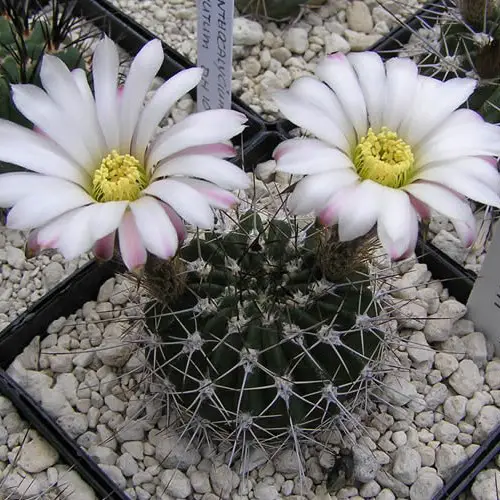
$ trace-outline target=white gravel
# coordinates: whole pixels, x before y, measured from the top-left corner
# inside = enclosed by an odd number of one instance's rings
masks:
[[[268,95],[274,90],[288,87],[292,81],[303,75],[312,74],[319,59],[335,51],[365,50],[398,25],[398,19],[405,20],[423,4],[417,0],[327,0],[324,5],[306,8],[298,19],[283,23],[256,21],[246,17],[236,17],[234,24],[233,71],[232,89],[234,94],[266,118],[272,120],[278,118],[278,110]],[[193,62],[196,62],[196,37],[197,21],[196,2],[192,0],[172,0],[167,4],[162,0],[112,0],[112,3]]]

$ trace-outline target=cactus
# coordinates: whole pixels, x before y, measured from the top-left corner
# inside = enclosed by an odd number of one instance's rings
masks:
[[[242,15],[250,14],[256,17],[261,17],[272,20],[281,21],[297,16],[300,12],[301,7],[308,4],[313,5],[319,5],[325,2],[322,0],[236,0],[235,4]]]
[[[261,445],[281,444],[289,438],[297,442],[306,431],[330,429],[336,417],[345,417],[349,412],[347,402],[361,392],[372,375],[372,361],[380,355],[383,337],[377,313],[378,304],[367,279],[366,264],[375,244],[371,239],[339,244],[334,231],[310,224],[302,228],[292,221],[261,217],[255,209],[238,216],[235,227],[197,234],[180,251],[175,259],[167,262],[149,258],[142,279],[154,299],[146,309],[146,325],[159,341],[149,353],[156,372],[165,380],[176,405],[189,422],[206,422],[219,439],[231,438],[234,442],[257,439]]]

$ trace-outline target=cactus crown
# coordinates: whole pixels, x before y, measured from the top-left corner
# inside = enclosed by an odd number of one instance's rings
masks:
[[[196,234],[171,262],[150,260],[145,270],[145,284],[156,299],[147,308],[147,326],[160,340],[150,355],[158,373],[168,381],[169,394],[190,423],[204,421],[221,437],[257,439],[262,443],[283,443],[288,438],[300,436],[305,430],[329,429],[336,415],[348,412],[344,402],[358,395],[367,380],[368,366],[378,355],[383,334],[376,326],[377,305],[367,279],[365,263],[374,244],[371,240],[339,243],[334,233],[311,223],[302,226],[293,220],[262,217],[255,208],[234,217],[232,227]]]

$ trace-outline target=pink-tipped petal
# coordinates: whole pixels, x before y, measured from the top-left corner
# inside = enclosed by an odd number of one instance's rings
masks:
[[[208,155],[223,159],[226,158],[234,157],[237,152],[235,148],[231,144],[225,143],[214,143],[212,144],[204,145],[187,148],[169,157],[173,158],[184,155]]]
[[[176,253],[178,246],[178,242],[177,233],[170,219],[162,207],[159,201],[150,196],[143,196],[131,203],[130,208],[135,219],[138,231],[146,249],[151,253],[163,259],[169,259]]]
[[[177,213],[168,204],[161,202],[161,205],[170,219],[177,233],[178,241],[179,239],[179,245],[183,243],[187,236],[187,231],[186,227],[184,223]]]
[[[147,252],[138,229],[135,219],[131,211],[127,210],[124,215],[121,223],[118,229],[119,245],[122,259],[125,265],[130,271],[135,272],[140,271],[145,265],[147,258]]]
[[[228,209],[235,206],[240,202],[234,194],[219,187],[211,183],[197,179],[179,178],[177,180],[192,187],[205,197],[208,202],[212,207],[220,209]]]
[[[424,203],[410,194],[409,193],[410,201],[415,210],[422,220],[425,220],[430,219],[431,215],[431,211],[429,207]]]
[[[38,242],[38,230],[32,230],[29,234],[25,246],[25,255],[27,259],[32,258],[39,254],[42,249]]]
[[[113,257],[114,253],[115,241],[116,235],[116,231],[113,232],[102,238],[97,240],[93,248],[93,252],[96,258],[100,260],[108,261]]]
[[[450,219],[461,241],[465,248],[469,248],[475,241],[477,233],[476,220],[471,210],[470,215],[467,219],[463,220],[454,219]]]

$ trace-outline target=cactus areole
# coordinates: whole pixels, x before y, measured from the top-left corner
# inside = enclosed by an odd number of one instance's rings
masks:
[[[343,403],[348,399],[362,397],[364,387],[370,378],[368,366],[379,350],[382,333],[375,325],[376,309],[366,274],[348,271],[341,281],[325,279],[336,266],[335,255],[328,257],[323,230],[313,226],[307,229],[299,229],[289,221],[281,220],[262,221],[255,212],[250,211],[240,217],[237,228],[223,233],[205,233],[203,238],[195,238],[181,250],[176,265],[184,267],[184,272],[172,268],[172,262],[146,267],[146,280],[158,301],[150,304],[147,321],[148,328],[161,338],[161,346],[150,353],[158,374],[168,380],[169,393],[190,419],[198,417],[226,436],[228,432],[237,438],[242,433],[265,442],[286,439],[287,435],[330,428],[333,416],[348,412]]]

